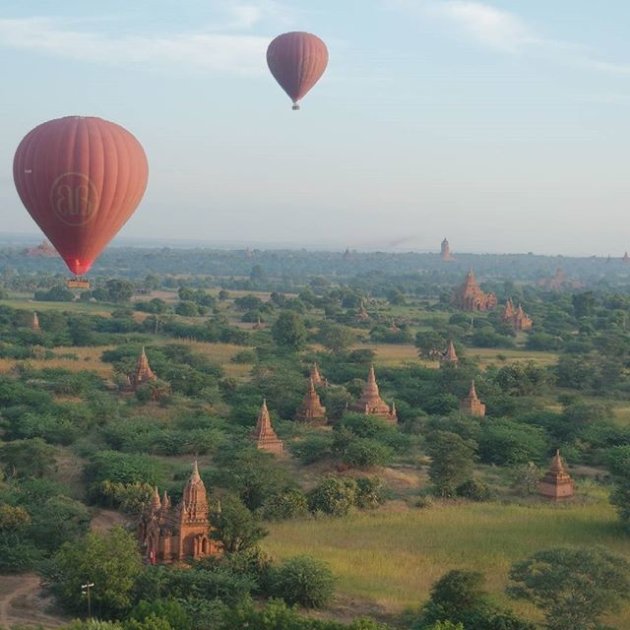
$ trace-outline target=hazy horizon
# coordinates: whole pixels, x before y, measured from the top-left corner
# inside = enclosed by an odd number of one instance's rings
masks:
[[[548,255],[621,257],[630,247],[630,239],[623,229],[630,198],[626,174],[630,141],[630,47],[626,35],[630,6],[620,0],[608,2],[605,10],[585,0],[564,3],[448,0],[320,0],[315,6],[305,0],[190,0],[184,6],[164,0],[112,1],[105,6],[71,0],[55,4],[34,0],[0,8],[0,47],[5,63],[3,96],[0,102],[0,196],[4,231],[38,233],[14,190],[11,168],[15,147],[31,128],[49,119],[72,114],[101,116],[127,127],[144,145],[150,164],[149,188],[141,206],[120,234],[120,238],[240,243],[280,243],[330,249],[436,251],[446,235],[455,253],[534,253]],[[265,50],[272,37],[289,30],[310,30],[326,40],[331,56],[328,71],[297,112],[266,69]]]

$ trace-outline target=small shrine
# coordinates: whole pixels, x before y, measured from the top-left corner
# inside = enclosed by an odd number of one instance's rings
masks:
[[[477,417],[485,417],[486,405],[480,401],[477,394],[474,379],[471,382],[469,393],[460,403],[460,412],[467,415]]]
[[[309,380],[308,390],[301,405],[296,414],[296,420],[305,423],[315,426],[321,426],[327,424],[326,412],[326,408],[322,405],[312,377]]]
[[[221,545],[210,537],[212,528],[209,517],[209,504],[205,486],[199,474],[196,460],[193,465],[193,471],[184,489],[181,501],[176,507],[172,507],[170,499],[165,490],[161,500],[157,487],[155,488],[150,507],[141,519],[138,535],[146,560],[151,564],[165,564],[190,560],[197,560],[208,556],[217,555],[222,552]]]
[[[41,332],[41,328],[40,323],[37,312],[33,312],[31,323],[31,330],[34,332]]]
[[[558,449],[551,462],[549,469],[540,482],[538,491],[541,496],[554,500],[559,500],[571,498],[574,494],[574,484],[572,479],[566,470]]]
[[[450,246],[448,241],[445,237],[441,244],[441,260],[445,262],[450,262],[455,260],[454,256],[450,250]]]
[[[313,363],[311,367],[310,374],[310,378],[315,386],[327,386],[328,384],[327,380],[323,378],[319,370],[317,363]]]
[[[507,299],[502,315],[502,321],[512,326],[517,331],[527,331],[531,330],[533,323],[532,319],[526,314],[520,304],[515,308],[511,299]]]
[[[137,391],[138,388],[145,383],[152,381],[156,381],[157,377],[152,370],[149,364],[148,358],[146,354],[144,346],[143,346],[140,354],[137,360],[135,369],[133,373],[129,374],[128,378],[129,382],[129,388],[133,391]]]
[[[381,398],[375,375],[374,367],[371,366],[368,376],[367,382],[358,401],[349,407],[350,411],[376,416],[393,425],[397,424],[397,413],[394,405],[390,408],[388,404]]]
[[[497,299],[494,293],[486,293],[482,291],[478,284],[472,269],[468,273],[463,284],[455,291],[452,301],[454,305],[462,310],[471,312],[476,311],[487,311],[497,307]]]
[[[456,366],[460,363],[452,340],[449,340],[448,346],[446,351],[441,355],[440,360],[441,365],[447,365]]]
[[[256,446],[259,450],[263,450],[275,454],[280,454],[284,452],[283,442],[279,439],[272,426],[269,412],[266,403],[264,399],[258,416],[256,425],[252,433],[252,439],[256,442]]]

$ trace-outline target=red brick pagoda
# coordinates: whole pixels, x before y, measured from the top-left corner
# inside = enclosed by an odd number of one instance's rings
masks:
[[[221,545],[209,536],[212,529],[209,518],[209,506],[206,490],[195,461],[192,473],[184,489],[181,502],[173,509],[166,491],[161,500],[156,486],[149,510],[142,519],[139,531],[139,538],[146,558],[151,564],[180,562],[188,560],[194,560],[221,553]]]
[[[296,414],[296,420],[308,424],[315,426],[321,426],[327,424],[326,412],[326,408],[322,405],[314,384],[312,376],[309,380],[308,390],[301,405]]]
[[[310,378],[315,386],[325,386],[328,384],[326,379],[322,377],[318,367],[318,363],[313,363],[311,367],[310,374]]]
[[[33,314],[31,324],[31,330],[34,332],[41,332],[41,328],[40,323],[37,312],[33,312]]]
[[[531,330],[533,323],[532,319],[525,313],[521,305],[515,308],[511,299],[507,299],[502,315],[502,321],[509,324],[517,331],[527,331]]]
[[[384,400],[380,396],[379,389],[376,381],[374,367],[371,366],[366,384],[364,388],[361,396],[357,402],[350,406],[350,410],[367,415],[373,415],[378,417],[393,425],[397,424],[397,417],[396,410],[394,405],[390,408]]]
[[[137,391],[138,388],[145,383],[157,380],[157,377],[150,367],[144,346],[143,345],[140,355],[139,355],[136,363],[136,367],[133,373],[129,375],[129,386],[132,391]]]
[[[480,401],[477,395],[474,380],[471,383],[470,389],[468,394],[460,403],[460,412],[464,414],[476,417],[485,417],[486,405]]]
[[[450,339],[446,351],[441,355],[440,359],[440,363],[442,364],[454,366],[458,365],[459,361],[453,342]]]
[[[269,412],[266,404],[266,400],[263,400],[255,428],[252,433],[252,438],[255,440],[257,448],[275,454],[280,454],[284,452],[283,442],[279,439],[272,426]]]
[[[497,303],[497,297],[492,293],[486,293],[482,291],[477,282],[474,273],[470,269],[462,286],[454,292],[452,301],[454,305],[462,310],[471,312],[474,311],[487,311],[496,307]]]
[[[554,500],[559,500],[571,498],[574,494],[574,485],[572,479],[566,470],[562,459],[558,450],[553,458],[549,469],[539,484],[539,494],[544,497]]]

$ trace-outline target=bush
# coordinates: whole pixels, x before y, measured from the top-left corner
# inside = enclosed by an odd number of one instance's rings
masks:
[[[342,460],[344,463],[357,468],[370,468],[376,466],[385,466],[391,461],[393,453],[391,448],[375,440],[367,438],[356,438],[351,440],[346,447],[342,456]]]
[[[381,505],[384,501],[382,480],[378,477],[363,477],[356,480],[357,487],[356,498],[356,506],[363,509],[374,509]]]
[[[288,604],[298,604],[306,608],[321,608],[329,602],[334,592],[335,578],[326,564],[312,557],[303,555],[294,557],[287,560],[276,569],[272,570],[272,590],[275,596],[282,598]]]
[[[280,494],[273,495],[266,500],[261,509],[261,515],[263,519],[270,520],[283,520],[305,516],[308,512],[308,502],[306,497],[302,491],[297,488],[291,488]]]
[[[355,481],[351,479],[342,479],[335,477],[329,477],[308,493],[308,505],[311,512],[319,512],[334,516],[343,516],[347,514],[354,505],[356,500],[357,485]]]
[[[491,491],[488,485],[478,480],[471,479],[463,483],[456,488],[456,494],[458,496],[470,499],[474,501],[487,501],[491,496]]]

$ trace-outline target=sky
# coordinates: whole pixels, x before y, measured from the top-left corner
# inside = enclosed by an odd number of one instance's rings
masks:
[[[22,137],[37,124],[66,115],[95,115],[120,124],[132,132],[146,149],[150,169],[149,186],[140,207],[120,233],[120,237],[206,241],[213,244],[435,251],[446,235],[454,252],[529,252],[544,254],[620,256],[629,249],[630,168],[630,3],[625,0],[487,0],[111,0],[107,2],[0,0],[0,192],[1,232],[37,234],[38,230],[17,197],[12,180],[12,157]],[[327,43],[330,59],[327,71],[296,112],[266,67],[265,50],[276,34],[296,30],[314,32]]]

